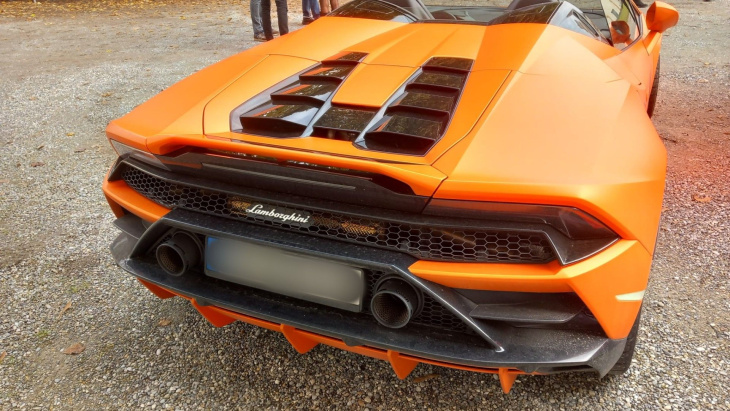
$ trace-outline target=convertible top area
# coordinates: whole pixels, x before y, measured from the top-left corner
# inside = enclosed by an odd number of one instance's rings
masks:
[[[491,25],[521,23],[550,24],[580,33],[608,43],[613,44],[611,29],[611,23],[618,20],[627,22],[631,21],[635,27],[636,11],[626,0],[578,0],[570,1],[548,0],[513,0],[505,6],[485,5],[474,6],[425,4],[419,0],[355,0],[336,10],[332,15],[342,17],[351,17],[404,22],[431,22]]]

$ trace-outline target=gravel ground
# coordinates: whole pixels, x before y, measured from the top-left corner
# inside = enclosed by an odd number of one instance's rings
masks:
[[[664,39],[663,74],[655,122],[668,147],[669,165],[665,209],[650,287],[645,300],[643,325],[633,366],[626,375],[599,380],[591,375],[520,376],[511,394],[503,395],[494,376],[420,365],[408,380],[398,381],[387,363],[320,346],[305,356],[298,355],[280,334],[239,323],[217,329],[205,322],[190,305],[179,299],[159,301],[114,264],[107,249],[116,232],[100,188],[104,173],[115,157],[102,132],[106,124],[177,80],[224,57],[254,45],[244,8],[235,1],[130,2],[96,1],[93,8],[80,2],[0,2],[0,182],[0,360],[0,407],[86,409],[148,407],[177,409],[212,408],[433,408],[730,409],[728,386],[730,323],[728,289],[730,270],[730,55],[727,51],[730,1],[677,1],[682,23]],[[86,348],[79,355],[65,355],[61,351],[79,342]],[[291,20],[300,18],[293,2]]]

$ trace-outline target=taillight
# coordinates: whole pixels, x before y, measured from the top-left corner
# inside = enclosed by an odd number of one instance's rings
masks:
[[[162,162],[156,157],[152,154],[148,152],[129,146],[113,139],[109,139],[112,146],[120,158],[126,158],[131,157],[149,164],[156,166],[163,166]]]
[[[604,249],[619,239],[617,234],[590,214],[573,207],[525,204],[432,199],[424,211],[424,214],[469,218],[497,221],[506,221],[524,223],[526,228],[538,229],[545,232],[550,240],[561,263],[565,265],[582,260]]]

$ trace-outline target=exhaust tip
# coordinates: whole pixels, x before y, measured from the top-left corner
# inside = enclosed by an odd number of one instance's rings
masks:
[[[414,287],[402,280],[395,278],[381,280],[371,301],[371,311],[376,320],[382,325],[391,328],[402,328],[420,311],[422,304],[422,296]]]
[[[155,253],[158,265],[168,274],[174,276],[180,276],[199,263],[201,256],[201,248],[197,239],[194,235],[186,232],[177,232],[168,240],[158,246]]]

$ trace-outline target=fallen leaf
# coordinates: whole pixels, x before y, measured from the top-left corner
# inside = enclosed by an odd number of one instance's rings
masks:
[[[86,151],[86,148],[79,148],[74,150],[74,153],[82,153]]]
[[[69,301],[68,302],[63,308],[60,313],[58,317],[60,318],[65,312],[72,308],[72,303],[73,302]]]
[[[44,148],[44,145],[41,145],[37,147],[36,150],[40,150]]]
[[[0,353],[0,365],[6,357],[7,356],[7,352],[6,351],[2,351],[4,352]]]
[[[711,197],[702,195],[693,195],[692,199],[697,202],[704,203],[708,203],[711,201]]]
[[[171,324],[171,320],[164,318],[159,321],[158,325],[163,327],[167,326]]]
[[[439,378],[440,376],[439,374],[435,374],[431,373],[433,374],[429,374],[414,378],[413,380],[415,383],[419,383],[427,381],[435,378]]]
[[[101,95],[103,97],[109,97],[113,94],[110,92],[106,92]]]
[[[67,132],[66,135],[70,137],[71,136],[75,136],[75,133],[73,132]]]
[[[85,346],[80,343],[76,343],[72,345],[63,350],[62,352],[67,355],[76,355],[81,353],[85,350]]]
[[[31,162],[30,165],[32,167],[36,167],[43,166],[46,164],[43,162]]]

